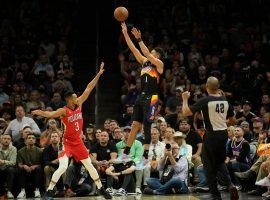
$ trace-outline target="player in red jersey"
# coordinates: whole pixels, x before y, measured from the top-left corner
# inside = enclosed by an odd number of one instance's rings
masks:
[[[65,93],[65,99],[67,103],[65,107],[57,109],[56,111],[48,111],[36,110],[32,111],[32,114],[49,118],[60,118],[63,126],[64,126],[63,143],[62,149],[59,149],[59,165],[58,169],[54,172],[50,184],[44,197],[44,199],[52,199],[53,193],[53,189],[62,174],[67,170],[69,157],[71,154],[76,161],[81,161],[82,163],[88,171],[91,177],[97,186],[101,194],[107,199],[111,199],[113,197],[108,193],[107,193],[103,187],[98,174],[96,170],[92,164],[90,159],[89,154],[81,138],[82,131],[83,125],[83,121],[81,109],[82,104],[84,103],[97,83],[100,77],[104,71],[104,63],[101,63],[99,72],[96,76],[87,86],[85,90],[82,95],[78,97],[73,91],[69,91]]]

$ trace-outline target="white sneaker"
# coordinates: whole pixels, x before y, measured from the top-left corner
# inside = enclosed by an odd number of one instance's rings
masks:
[[[136,188],[136,194],[142,194],[142,192],[140,188]]]
[[[114,191],[113,188],[107,188],[106,190],[109,194],[113,196],[114,195]]]
[[[13,194],[9,191],[7,193],[7,198],[10,199],[14,199],[14,198]]]
[[[127,194],[128,193],[124,190],[126,189],[121,188],[114,194],[117,196],[126,196]]]
[[[34,197],[36,198],[40,198],[41,197],[39,189],[36,189],[34,193]]]
[[[18,195],[17,198],[25,198],[26,196],[25,189],[21,189],[21,191]]]
[[[263,192],[262,197],[268,197],[266,196],[270,195],[270,193],[268,191],[264,193]]]

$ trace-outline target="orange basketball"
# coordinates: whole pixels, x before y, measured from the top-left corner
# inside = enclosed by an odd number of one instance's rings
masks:
[[[116,20],[121,22],[125,21],[128,17],[128,13],[129,14],[127,9],[124,7],[117,7],[114,11],[114,16]]]

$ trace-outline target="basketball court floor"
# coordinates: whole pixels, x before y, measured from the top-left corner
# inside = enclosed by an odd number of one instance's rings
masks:
[[[199,194],[179,195],[168,195],[164,196],[152,195],[132,195],[121,197],[113,197],[113,200],[209,200],[210,198],[209,192],[204,194]],[[55,198],[55,200],[100,200],[104,200],[104,198],[100,196],[90,196],[88,197],[83,197],[63,198]],[[252,196],[248,195],[245,193],[239,193],[240,198],[238,199],[241,200],[258,200],[262,198],[259,196]],[[222,192],[222,199],[225,200],[229,200],[230,198],[228,193],[224,192],[223,194]]]

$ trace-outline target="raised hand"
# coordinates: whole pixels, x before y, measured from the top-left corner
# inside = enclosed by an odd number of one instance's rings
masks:
[[[128,32],[127,31],[127,27],[125,22],[121,22],[121,25],[123,34],[127,34]]]
[[[141,34],[140,30],[136,29],[138,28],[133,27],[131,31],[133,35],[134,35],[136,39],[140,39],[141,38]]]
[[[101,75],[101,73],[102,75],[105,70],[104,67],[104,62],[101,62],[100,69],[98,73],[99,74]]]
[[[186,91],[182,93],[182,99],[184,100],[185,99],[186,100],[190,98],[190,92],[188,91]]]

